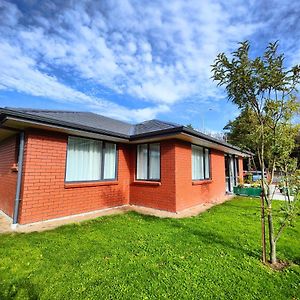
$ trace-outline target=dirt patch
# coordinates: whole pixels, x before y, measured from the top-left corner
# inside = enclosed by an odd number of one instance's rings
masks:
[[[271,268],[276,271],[281,271],[290,266],[290,263],[287,261],[278,260],[277,262],[272,264],[269,262],[267,265]]]

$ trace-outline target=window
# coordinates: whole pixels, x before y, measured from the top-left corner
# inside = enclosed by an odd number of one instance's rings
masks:
[[[66,178],[66,182],[91,181],[112,180],[116,179],[116,144],[96,140],[74,137],[69,137],[67,151]]]
[[[209,149],[198,146],[192,145],[192,180],[199,180],[210,179],[210,154]]]
[[[160,180],[160,144],[158,143],[153,143],[151,144],[142,144],[137,146],[137,170],[136,179],[139,180]]]
[[[225,154],[225,166],[226,186],[226,191],[228,192],[232,192],[234,187],[238,185],[239,172],[238,157],[229,154]]]

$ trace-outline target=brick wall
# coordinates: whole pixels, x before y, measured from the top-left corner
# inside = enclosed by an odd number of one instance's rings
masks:
[[[160,142],[161,152],[161,185],[156,186],[149,182],[145,182],[135,181],[136,167],[136,146],[131,144],[131,174],[130,197],[130,203],[132,204],[174,212],[176,211],[175,190],[175,140],[168,140]]]
[[[13,165],[17,163],[17,139],[18,141],[17,134],[4,140],[0,142],[0,210],[1,210],[11,217],[13,216],[14,203],[15,199],[17,178],[17,172],[12,171]]]
[[[225,195],[225,170],[224,153],[216,150],[211,150],[211,168],[212,180],[192,183],[191,174],[191,147],[190,143],[177,140],[167,140],[161,142],[161,183],[141,182],[135,180],[136,166],[136,145],[118,144],[118,181],[106,183],[70,184],[64,184],[67,144],[68,135],[32,130],[26,133],[24,164],[23,183],[19,223],[23,224],[77,214],[130,203],[137,205],[175,212],[206,202],[220,201]],[[242,160],[240,160],[240,174],[242,174]]]
[[[176,178],[176,210],[179,211],[202,203],[209,202],[219,201],[225,197],[225,170],[224,153],[216,150],[211,149],[211,180],[203,181],[192,181],[192,176],[191,171],[192,165],[191,160],[192,152],[190,143],[178,141],[175,148],[176,154],[176,166],[175,170]]]
[[[94,183],[89,186],[64,184],[67,144],[68,135],[35,131],[31,131],[26,134],[23,186],[19,223],[23,224],[60,217],[92,211],[105,208],[117,206],[129,203],[129,160],[128,150],[124,145],[119,145],[118,154],[119,180],[112,185],[108,183],[104,183],[106,185],[96,185],[101,183]]]

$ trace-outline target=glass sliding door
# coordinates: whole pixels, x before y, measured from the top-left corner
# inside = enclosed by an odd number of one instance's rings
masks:
[[[233,187],[238,185],[238,158],[232,155],[225,154],[225,172],[226,188],[226,192],[228,193],[232,193],[233,191]]]

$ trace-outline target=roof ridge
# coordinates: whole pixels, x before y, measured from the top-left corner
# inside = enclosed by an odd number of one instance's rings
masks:
[[[87,112],[94,115],[103,117],[109,119],[122,123],[129,125],[133,126],[131,125],[134,125],[128,122],[117,119],[103,115],[97,113],[91,112]]]
[[[178,127],[182,127],[183,125],[173,122],[158,120],[160,119],[153,119],[153,121],[158,121],[165,124],[174,126]]]
[[[140,125],[151,122],[157,122],[169,125],[179,127],[180,127],[184,126],[177,123],[170,122],[164,121],[157,119],[149,119],[151,120],[146,120],[140,123],[135,124],[135,126]]]

